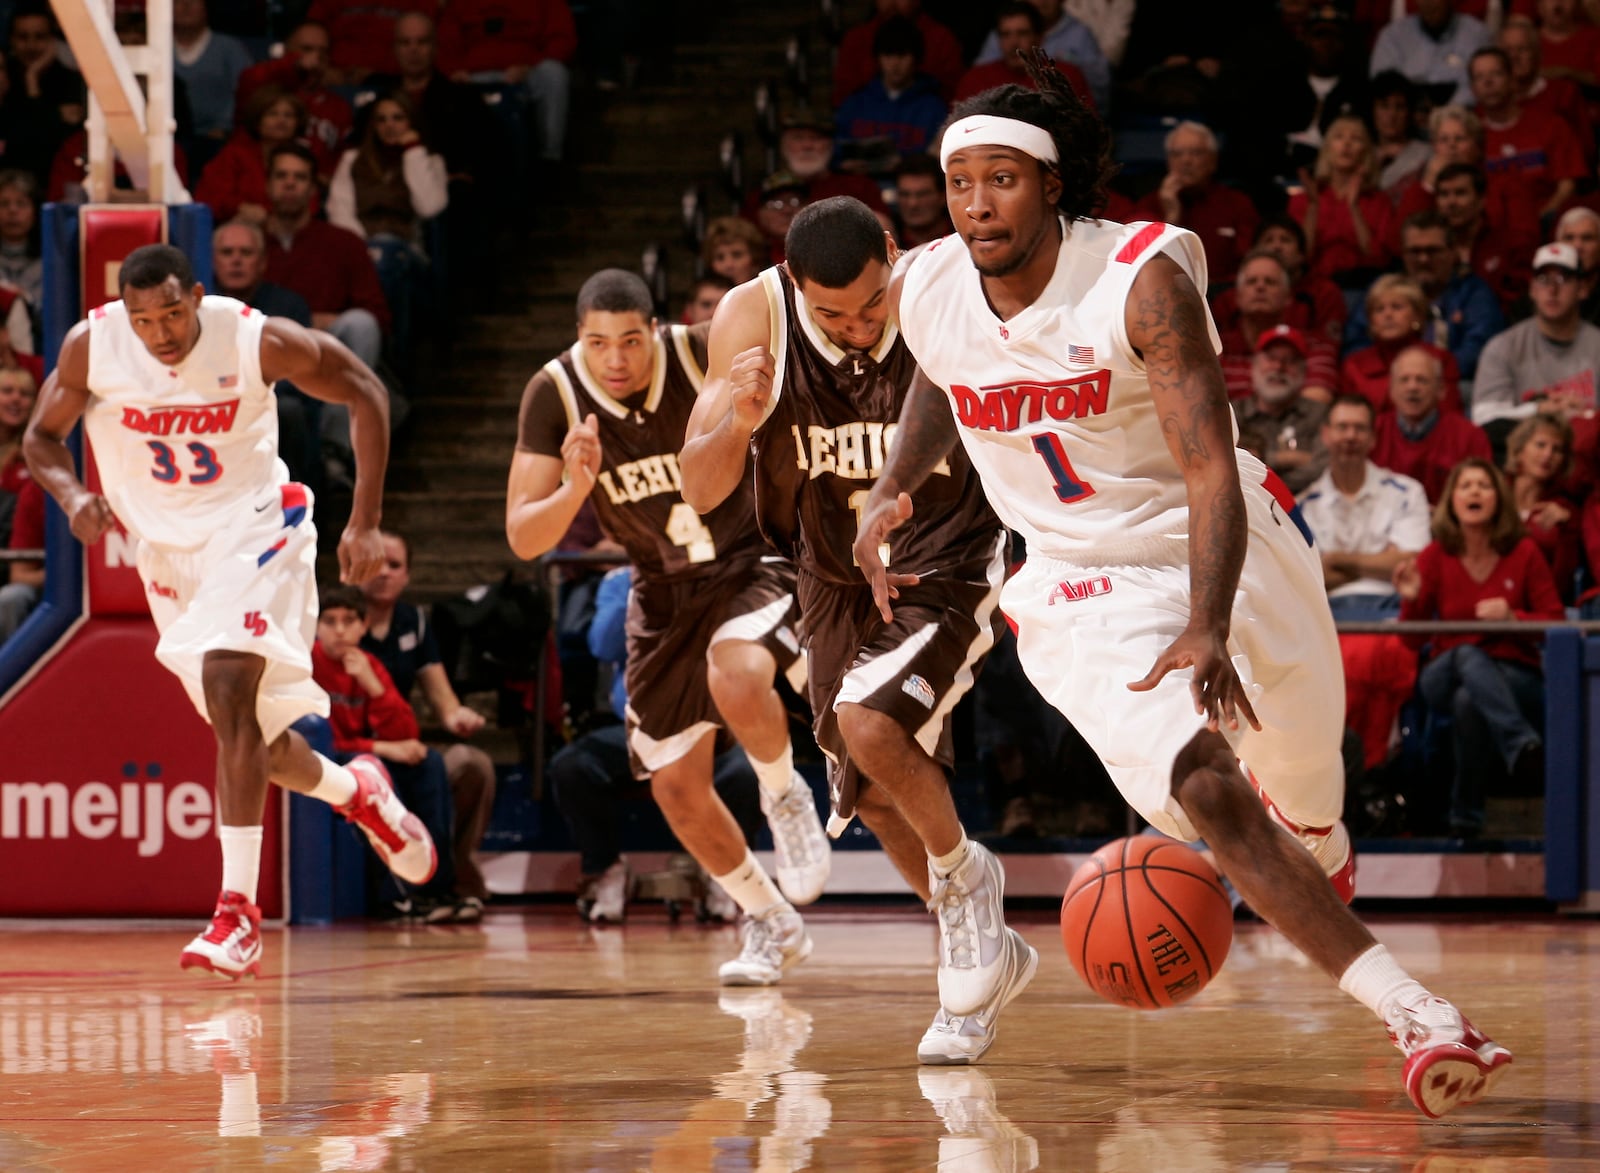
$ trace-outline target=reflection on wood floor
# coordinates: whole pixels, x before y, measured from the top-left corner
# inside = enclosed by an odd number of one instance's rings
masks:
[[[737,949],[732,929],[672,924],[646,907],[625,928],[589,929],[567,909],[494,911],[480,927],[356,926],[269,932],[263,980],[235,986],[178,972],[177,954],[195,925],[58,927],[12,921],[0,933],[0,1170],[180,1171],[225,1169],[662,1171],[939,1170],[944,1173],[1346,1170],[1451,1173],[1600,1168],[1600,923],[1549,918],[1377,920],[1374,929],[1400,960],[1517,1055],[1491,1099],[1438,1123],[1417,1115],[1400,1090],[1400,1059],[1376,1023],[1266,927],[1242,926],[1222,975],[1193,1003],[1162,1013],[1139,1013],[1099,1003],[1072,974],[1048,914],[1018,924],[1043,956],[1037,982],[1002,1017],[999,1040],[978,1068],[919,1068],[914,1047],[935,1010],[932,920],[909,909],[813,911],[814,956],[778,989],[718,990],[715,966]]]

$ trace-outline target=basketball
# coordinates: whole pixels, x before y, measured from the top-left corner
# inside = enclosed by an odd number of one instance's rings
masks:
[[[1070,962],[1087,985],[1108,1002],[1140,1009],[1163,1009],[1195,997],[1219,971],[1231,945],[1233,916],[1230,900],[1215,869],[1196,851],[1174,840],[1149,835],[1116,840],[1102,847],[1076,871],[1065,894],[1061,912],[1061,934]]]

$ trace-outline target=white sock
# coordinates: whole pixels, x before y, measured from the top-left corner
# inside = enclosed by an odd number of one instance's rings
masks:
[[[747,752],[747,757],[763,790],[772,798],[780,798],[788,792],[794,780],[792,743],[786,742],[779,758],[771,762],[761,762]]]
[[[263,830],[261,826],[235,826],[219,825],[218,832],[223,858],[223,870],[222,885],[224,890],[238,893],[252,904],[256,903]]]
[[[935,856],[929,852],[929,860],[935,874],[942,878],[947,877],[965,861],[970,847],[970,842],[963,829],[959,844],[949,853],[942,856]]]
[[[755,857],[747,850],[744,860],[727,874],[712,877],[745,912],[752,916],[759,916],[780,904],[787,902]]]
[[[336,807],[344,807],[355,797],[358,789],[355,777],[347,768],[332,761],[321,754],[316,754],[322,769],[320,780],[308,795]]]
[[[1386,1017],[1386,1011],[1396,1004],[1416,1006],[1429,997],[1429,992],[1401,968],[1382,944],[1375,944],[1351,963],[1339,980],[1339,988],[1366,1005],[1381,1018]]]

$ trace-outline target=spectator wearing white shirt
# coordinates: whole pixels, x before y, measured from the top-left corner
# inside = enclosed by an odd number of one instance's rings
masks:
[[[1584,272],[1578,250],[1569,242],[1543,245],[1534,256],[1531,296],[1536,315],[1494,336],[1483,349],[1472,394],[1472,421],[1486,429],[1499,448],[1514,421],[1544,411],[1567,419],[1596,409],[1597,378],[1600,374],[1600,328],[1582,319],[1582,305],[1593,284],[1593,276]]]
[[[1321,554],[1329,601],[1336,617],[1371,619],[1397,616],[1401,601],[1391,582],[1395,565],[1421,551],[1431,541],[1430,509],[1423,486],[1414,479],[1379,467],[1369,459],[1375,443],[1373,405],[1363,396],[1342,394],[1331,403],[1321,429],[1321,442],[1328,454],[1328,467],[1299,498],[1300,511]]]
[[[1418,0],[1416,14],[1389,22],[1380,32],[1372,53],[1370,71],[1373,76],[1386,70],[1397,70],[1426,90],[1437,100],[1468,106],[1473,100],[1468,77],[1468,65],[1473,54],[1490,42],[1489,30],[1481,20],[1456,11],[1456,0]],[[1447,86],[1454,86],[1450,94],[1439,93]]]

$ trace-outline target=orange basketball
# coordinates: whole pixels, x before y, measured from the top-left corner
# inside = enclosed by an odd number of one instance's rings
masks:
[[[1149,835],[1116,840],[1100,849],[1076,871],[1066,891],[1061,912],[1062,939],[1073,967],[1093,991],[1110,1002],[1140,1009],[1162,1009],[1197,995],[1219,971],[1231,945],[1233,918],[1230,900],[1215,869],[1196,851],[1174,840]]]

